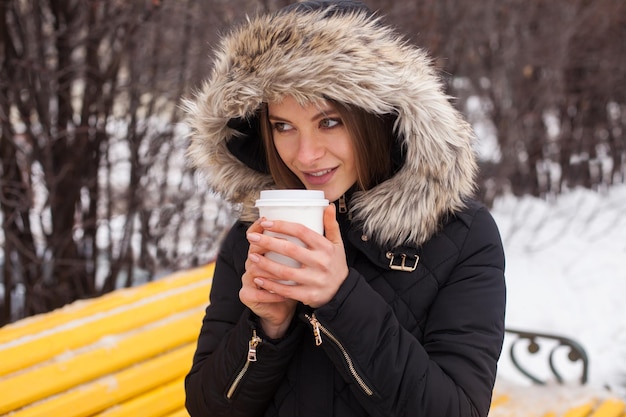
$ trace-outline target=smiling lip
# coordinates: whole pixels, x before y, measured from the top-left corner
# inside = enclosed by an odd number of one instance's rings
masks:
[[[305,172],[303,173],[308,183],[314,185],[322,185],[328,182],[333,176],[337,168],[332,168],[311,172]]]

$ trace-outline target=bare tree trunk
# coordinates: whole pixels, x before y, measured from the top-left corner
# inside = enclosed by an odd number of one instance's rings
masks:
[[[91,297],[124,285],[133,285],[161,271],[174,269],[209,260],[222,230],[231,220],[227,215],[218,223],[205,223],[197,235],[212,242],[205,254],[194,256],[171,245],[186,244],[189,239],[167,234],[184,232],[186,224],[198,222],[198,187],[192,182],[181,188],[173,188],[166,175],[184,178],[187,167],[180,161],[186,143],[175,129],[180,116],[179,99],[208,74],[207,34],[226,22],[224,13],[242,8],[235,3],[220,3],[217,9],[208,2],[90,2],[54,0],[34,1],[11,0],[0,3],[1,35],[0,120],[1,124],[0,173],[3,260],[2,264],[4,293],[0,323],[55,308],[78,298]],[[177,202],[177,217],[174,223],[163,228],[156,219],[162,216],[161,203]],[[23,288],[25,299],[18,297]]]

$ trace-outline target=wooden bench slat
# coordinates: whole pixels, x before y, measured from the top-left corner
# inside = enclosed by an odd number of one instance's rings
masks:
[[[185,408],[183,408],[169,414],[163,417],[190,417],[188,412],[187,412]]]
[[[625,402],[615,399],[610,399],[603,401],[600,405],[592,415],[592,417],[623,417],[626,412],[626,406]]]
[[[190,343],[179,348],[142,363],[134,365],[117,373],[99,379],[93,382],[81,385],[61,394],[26,407],[12,414],[11,417],[28,417],[51,416],[76,417],[87,417],[107,409],[131,398],[150,391],[172,381],[184,376],[191,365],[192,356],[195,350],[195,343]]]
[[[162,417],[183,407],[185,398],[184,387],[184,377],[183,377],[141,396],[120,404],[102,413],[96,415],[95,417]]]
[[[0,363],[0,375],[4,375],[49,359],[65,351],[72,350],[91,343],[104,336],[128,331],[156,321],[171,314],[208,303],[208,293],[211,283],[210,279],[198,282],[193,282],[181,287],[168,289],[107,311],[95,313],[87,319],[80,317],[73,321],[65,323],[62,328],[56,328],[0,345],[0,355],[3,359]]]
[[[93,299],[80,300],[51,312],[26,318],[0,328],[0,344],[12,341],[22,337],[37,334],[51,328],[60,326],[78,318],[82,318],[128,304],[159,293],[204,279],[212,278],[215,264],[211,263],[202,267],[176,272],[158,280],[149,282],[137,287],[120,289]]]
[[[492,408],[494,408],[506,403],[510,401],[510,397],[508,395],[504,394],[495,394],[495,392],[492,398],[491,407]]]
[[[564,417],[588,417],[592,412],[595,405],[595,400],[570,409],[565,413]]]
[[[9,375],[11,378],[0,378],[0,391],[3,395],[0,399],[0,414],[18,408],[121,369],[179,346],[196,340],[200,323],[204,314],[204,308],[200,307],[173,316],[150,325],[143,329],[136,329],[125,336],[119,335],[102,339],[82,353],[74,352],[72,356],[65,360],[52,361],[17,374]]]

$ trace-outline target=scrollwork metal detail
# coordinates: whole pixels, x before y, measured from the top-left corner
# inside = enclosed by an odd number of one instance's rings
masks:
[[[580,384],[586,384],[588,376],[588,357],[583,347],[577,342],[569,338],[552,334],[525,331],[507,328],[506,332],[516,338],[511,342],[509,352],[512,363],[521,373],[530,379],[534,384],[545,385],[547,381],[540,378],[521,363],[517,355],[517,346],[525,340],[528,344],[525,349],[532,355],[536,354],[541,350],[542,342],[552,341],[553,346],[548,355],[548,365],[557,382],[560,384],[564,383],[564,378],[557,369],[555,360],[557,353],[561,352],[563,348],[568,349],[567,358],[572,362],[580,361],[582,364],[581,374],[579,380]]]

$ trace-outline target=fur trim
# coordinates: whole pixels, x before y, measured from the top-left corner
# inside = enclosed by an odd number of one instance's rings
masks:
[[[203,170],[212,189],[232,203],[243,203],[245,213],[251,210],[260,190],[276,187],[271,177],[244,164],[228,150],[227,141],[240,133],[229,126],[229,120],[252,118],[263,101],[273,101],[289,94],[303,102],[325,97],[360,107],[374,113],[394,113],[398,115],[396,129],[405,149],[405,163],[393,177],[368,191],[356,193],[351,201],[352,216],[376,242],[386,248],[407,244],[420,245],[436,233],[444,216],[463,208],[463,201],[473,193],[476,164],[472,146],[474,135],[470,127],[450,103],[429,58],[424,51],[407,43],[401,36],[382,24],[378,18],[361,11],[330,14],[323,10],[304,12],[290,11],[251,18],[222,39],[220,48],[216,52],[213,72],[196,97],[184,103],[192,133],[188,155],[195,166]]]

